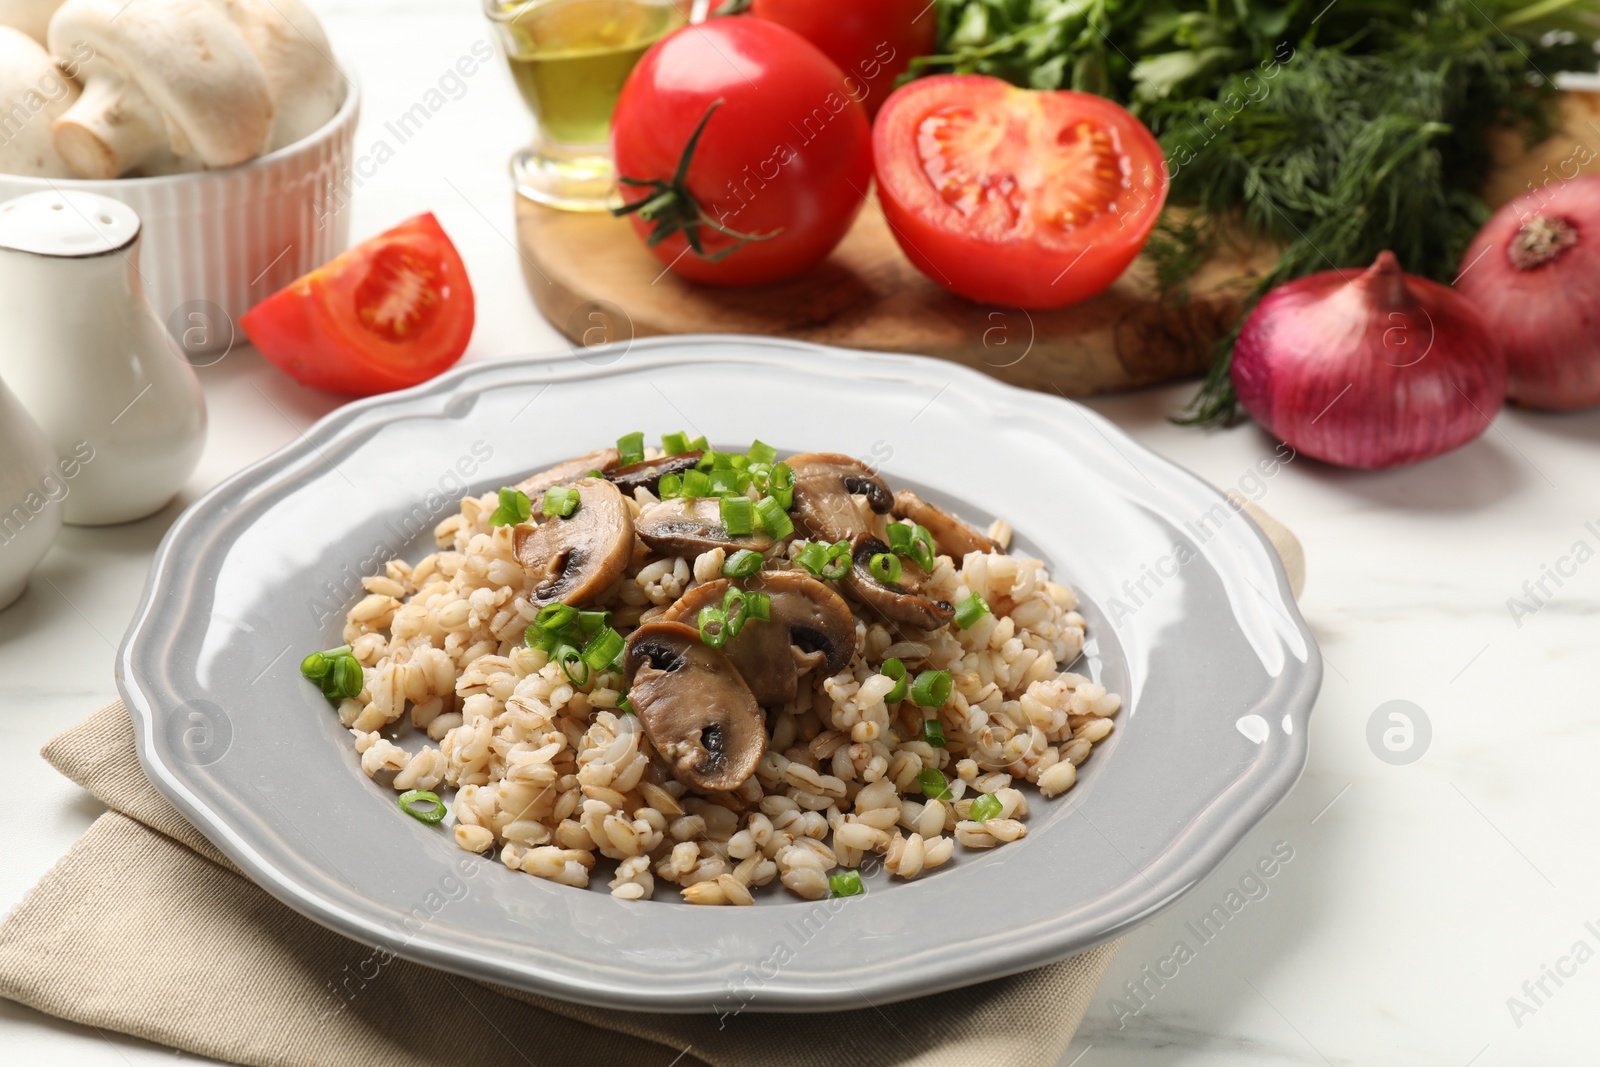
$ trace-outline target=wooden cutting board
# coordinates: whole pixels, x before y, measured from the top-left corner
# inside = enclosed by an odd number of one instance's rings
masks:
[[[1082,396],[1154,384],[1203,373],[1217,339],[1229,328],[1252,281],[1273,262],[1274,250],[1263,245],[1227,247],[1193,279],[1187,304],[1158,300],[1149,263],[1141,258],[1105,294],[1068,308],[1044,312],[980,305],[947,292],[921,275],[901,253],[874,199],[868,203],[845,240],[823,264],[797,279],[756,289],[726,289],[697,285],[666,271],[637,238],[628,222],[605,214],[555,211],[517,197],[519,243],[528,286],[543,314],[575,344],[587,345],[669,334],[730,332],[769,335],[846,347],[923,354],[966,364],[1018,386]],[[1497,168],[1486,191],[1493,204],[1503,202],[1554,176],[1570,178],[1576,158],[1586,174],[1599,169],[1600,93],[1567,93],[1563,130],[1533,150],[1525,149],[1521,138],[1510,134],[1497,144]]]

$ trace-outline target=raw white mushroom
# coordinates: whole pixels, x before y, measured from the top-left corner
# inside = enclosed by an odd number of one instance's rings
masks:
[[[56,148],[76,175],[86,178],[111,178],[138,169],[148,172],[235,165],[304,137],[332,118],[344,98],[344,77],[332,64],[331,49],[314,16],[297,0],[138,0],[66,0],[49,23],[50,49],[61,57],[82,41],[95,51],[78,73],[84,89],[78,103],[55,123]]]
[[[41,45],[45,44],[48,24],[51,17],[64,0],[0,0],[0,26],[12,27],[28,35]]]
[[[62,74],[42,45],[18,29],[0,25],[0,173],[49,177],[72,177],[71,171],[57,153],[52,138],[52,123],[73,105],[79,94],[76,84]]]

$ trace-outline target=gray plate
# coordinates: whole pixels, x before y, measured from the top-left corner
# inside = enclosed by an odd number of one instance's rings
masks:
[[[757,339],[718,337],[642,341],[627,351],[472,364],[415,389],[351,404],[329,415],[297,441],[220,485],[182,515],[166,536],[119,656],[119,686],[136,723],[140,758],[152,782],[255,881],[294,909],[345,935],[451,971],[584,1003],[653,1011],[822,1010],[912,997],[1034,967],[1115,937],[1170,904],[1207,873],[1292,786],[1307,760],[1307,720],[1321,680],[1320,658],[1275,555],[1256,528],[1199,479],[1147,451],[1089,410],[942,362]],[[782,449],[839,451],[880,463],[891,483],[929,487],[976,518],[1005,515],[1019,540],[1083,597],[1091,639],[1078,666],[1125,696],[1116,733],[1085,763],[1076,789],[1052,802],[1033,796],[1028,837],[905,883],[872,876],[866,896],[813,903],[770,892],[756,908],[690,908],[664,885],[654,901],[630,902],[543,881],[459,851],[445,829],[416,823],[360,771],[348,735],[297,669],[304,652],[337,643],[342,613],[359,593],[359,578],[394,553],[417,559],[464,489],[480,492],[639,428],[651,437],[681,428],[733,446],[758,437]]]

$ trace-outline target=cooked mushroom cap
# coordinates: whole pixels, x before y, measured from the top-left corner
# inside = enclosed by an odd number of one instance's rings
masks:
[[[766,748],[765,718],[750,689],[727,655],[702,643],[696,628],[677,622],[654,621],[637,628],[628,640],[624,663],[629,686],[628,696],[654,748],[671,765],[675,777],[694,790],[719,792],[737,789],[754,771]]]
[[[814,535],[832,542],[854,539],[867,529],[850,495],[864,494],[872,510],[879,514],[888,513],[893,503],[893,495],[885,481],[868,466],[849,456],[827,453],[801,453],[785,461],[795,473],[794,509],[805,528]]]
[[[892,585],[878,581],[871,573],[869,567],[873,555],[890,551],[888,546],[869,533],[857,537],[853,546],[853,567],[846,586],[855,598],[890,621],[927,630],[935,629],[950,621],[954,613],[950,603],[926,595],[923,591],[930,576],[913,560],[902,558],[901,581]]]
[[[895,515],[924,526],[932,535],[941,551],[952,556],[958,564],[968,552],[999,552],[998,545],[985,534],[958,517],[938,506],[923,500],[913,490],[903,489],[895,492],[893,510]]]
[[[646,488],[653,494],[658,492],[661,476],[668,474],[680,474],[695,467],[704,453],[699,449],[683,453],[642,461],[606,471],[607,477],[627,495],[632,496],[637,488]]]
[[[764,552],[773,544],[772,538],[759,529],[751,535],[730,535],[722,524],[720,500],[713,498],[676,498],[651,505],[641,510],[635,525],[637,535],[656,551],[674,555],[691,556],[718,547],[732,550],[743,549]]]
[[[539,579],[530,599],[540,606],[558,601],[577,607],[605,591],[622,575],[633,554],[634,532],[630,509],[618,489],[604,479],[586,478],[574,483],[579,495],[579,506],[569,519],[534,514],[535,522],[516,526],[513,536],[515,558]]]
[[[723,648],[763,706],[783,705],[795,699],[800,676],[822,664],[830,675],[846,667],[857,650],[856,621],[844,600],[828,586],[798,571],[768,572],[746,584],[770,596],[770,621],[750,620]],[[721,606],[731,581],[719,578],[692,589],[664,612],[660,619],[694,625],[701,609]]]
[[[571,459],[532,475],[520,482],[515,486],[532,500],[541,496],[545,490],[552,486],[570,483],[586,477],[593,471],[605,472],[615,466],[619,457],[615,448],[608,448]]]

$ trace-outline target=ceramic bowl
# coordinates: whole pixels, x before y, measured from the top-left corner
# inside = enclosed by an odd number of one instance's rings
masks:
[[[282,450],[213,489],[170,528],[119,656],[118,683],[135,723],[139,754],[152,783],[249,876],[290,906],[348,936],[427,964],[565,999],[648,1011],[829,1010],[916,996],[1038,966],[1131,930],[1196,885],[1286,793],[1302,771],[1322,660],[1276,554],[1256,526],[1203,481],[1146,450],[1087,408],[927,358],[855,352],[768,339],[725,336],[659,339],[562,358],[500,360],[460,367],[421,387],[343,406]],[[428,827],[400,811],[393,793],[362,774],[348,731],[298,666],[305,652],[337,644],[345,611],[362,595],[360,579],[393,555],[419,560],[464,491],[483,492],[633,431],[704,433],[715,446],[744,448],[756,436],[784,451],[812,449],[872,458],[891,485],[912,487],[982,525],[998,515],[1015,525],[1013,550],[1047,560],[1053,576],[1077,589],[1090,638],[1074,668],[1125,697],[1115,731],[1084,764],[1076,788],[1052,801],[1032,795],[1027,838],[987,852],[968,852],[911,883],[871,873],[864,895],[809,903],[775,888],[750,908],[693,907],[660,885],[652,901],[611,898],[599,868],[589,890],[554,884],[460,850],[446,823]]]
[[[0,174],[0,201],[43,190],[79,190],[103,195],[127,204],[141,216],[143,238],[138,265],[152,309],[191,358],[226,350],[235,341],[237,320],[255,303],[344,251],[349,239],[349,179],[360,104],[359,85],[351,78],[345,100],[333,118],[316,133],[282,149],[231,168],[143,178],[77,180]]]

